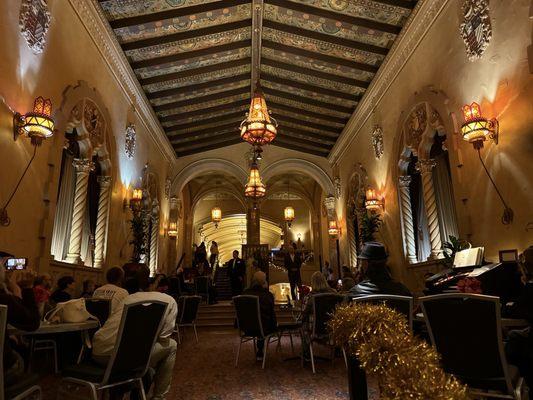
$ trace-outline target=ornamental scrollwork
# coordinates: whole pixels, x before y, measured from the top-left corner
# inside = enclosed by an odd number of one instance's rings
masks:
[[[39,54],[43,52],[46,41],[46,36],[50,25],[51,17],[47,4],[45,0],[23,0],[20,8],[19,23],[21,34],[25,39],[28,46],[34,53]]]
[[[379,159],[383,156],[384,152],[384,147],[383,130],[380,125],[375,125],[371,136],[372,141],[372,145],[374,152],[375,158]]]
[[[133,159],[134,157],[136,145],[136,131],[135,126],[134,124],[130,124],[126,127],[125,138],[125,153],[128,159]]]
[[[489,10],[489,0],[465,0],[462,8],[464,17],[460,29],[461,36],[465,44],[467,55],[470,61],[474,61],[482,57],[489,44],[492,37],[492,29]]]

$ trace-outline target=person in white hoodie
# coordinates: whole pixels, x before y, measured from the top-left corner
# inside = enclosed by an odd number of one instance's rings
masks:
[[[92,297],[96,299],[103,299],[111,301],[111,313],[120,306],[120,305],[129,294],[122,286],[124,281],[124,272],[121,268],[117,267],[113,267],[107,271],[106,275],[106,279],[108,283],[96,289],[93,294]]]

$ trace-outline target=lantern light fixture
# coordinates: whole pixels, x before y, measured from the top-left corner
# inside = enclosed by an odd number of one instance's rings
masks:
[[[211,213],[211,219],[215,226],[215,228],[218,228],[218,224],[221,222],[222,216],[222,211],[220,207],[216,206],[212,208]]]
[[[245,186],[245,196],[249,198],[259,199],[265,196],[266,192],[266,186],[262,182],[257,163],[254,161],[251,166],[250,172],[249,179]]]
[[[167,232],[169,237],[176,238],[178,235],[178,231],[177,222],[173,221],[169,223],[168,231]]]
[[[337,222],[335,219],[329,221],[328,230],[328,234],[332,237],[337,237],[339,234],[339,230]]]
[[[495,144],[498,144],[499,126],[498,120],[495,118],[489,120],[482,115],[480,104],[473,102],[470,104],[464,105],[462,109],[464,120],[461,130],[463,138],[466,141],[473,144],[474,148],[478,149],[483,147],[484,142],[489,139],[493,140]]]
[[[142,188],[134,188],[131,193],[132,193],[128,203],[124,198],[123,208],[125,212],[128,207],[133,211],[131,212],[134,212],[139,211],[143,197],[143,192]]]
[[[277,134],[277,121],[271,116],[266,104],[266,101],[259,82],[257,82],[255,90],[251,100],[249,111],[246,117],[242,122],[240,126],[240,134],[242,139],[254,146],[262,146],[271,143],[275,138]]]
[[[288,206],[284,208],[284,219],[287,223],[287,224],[290,230],[291,226],[291,225],[295,218],[295,212],[294,208],[290,205],[288,205]],[[288,178],[287,183],[287,201],[290,201],[290,181]]]
[[[370,188],[366,190],[365,197],[365,206],[368,211],[373,212],[377,212],[380,210],[384,210],[384,197],[378,193],[375,189]]]
[[[26,134],[30,138],[33,145],[37,146],[41,144],[43,140],[52,136],[54,132],[54,121],[51,116],[52,110],[52,104],[50,99],[45,99],[40,96],[34,100],[33,110],[23,115],[19,113],[15,113],[14,118],[14,135],[15,141],[20,136]]]

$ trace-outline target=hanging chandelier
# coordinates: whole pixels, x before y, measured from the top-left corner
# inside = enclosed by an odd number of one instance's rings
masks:
[[[264,197],[266,192],[266,186],[263,184],[260,176],[258,167],[256,162],[254,161],[251,166],[249,179],[245,187],[245,196],[250,198],[257,199]]]
[[[284,210],[284,218],[287,223],[288,227],[290,228],[292,223],[295,218],[295,211],[293,207],[289,205],[290,206],[285,207]],[[290,201],[290,191],[289,187],[290,181],[287,181],[287,200]]]
[[[253,146],[262,146],[271,143],[275,138],[277,134],[277,121],[269,115],[269,111],[267,107],[264,95],[258,82],[255,89],[247,116],[240,126],[241,138]]]
[[[220,207],[218,207],[218,181],[216,182],[215,203],[215,207],[212,208],[211,213],[211,219],[215,226],[215,228],[218,228],[218,224],[221,222],[222,216],[222,211]]]

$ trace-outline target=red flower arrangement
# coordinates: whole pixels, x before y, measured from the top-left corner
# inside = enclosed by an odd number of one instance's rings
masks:
[[[468,278],[468,277],[458,281],[457,286],[459,291],[465,293],[483,294],[482,287],[481,283],[478,279],[474,278]]]

